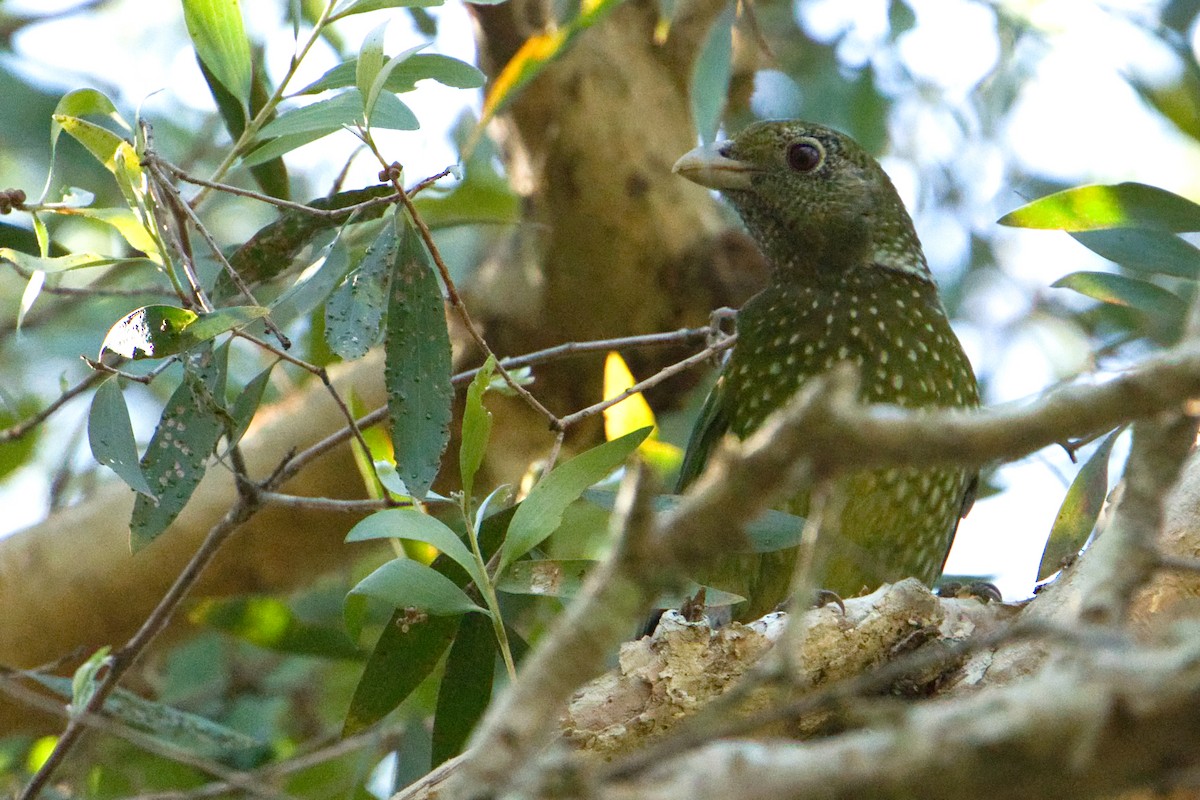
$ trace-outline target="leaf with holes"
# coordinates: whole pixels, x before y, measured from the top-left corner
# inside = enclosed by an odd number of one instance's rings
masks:
[[[94,395],[89,414],[88,433],[91,450],[97,462],[109,467],[128,485],[137,492],[150,497],[154,495],[141,470],[129,413],[117,380],[113,378],[103,382]]]
[[[208,458],[225,430],[226,415],[217,405],[218,389],[224,384],[224,368],[219,353],[205,345],[187,361],[181,383],[168,400],[141,463],[141,471],[155,494],[153,498],[139,494],[136,498],[130,526],[132,550],[136,552],[153,541],[172,523],[187,503],[206,472]]]
[[[389,286],[392,280],[398,245],[395,219],[387,221],[377,237],[367,249],[359,266],[348,274],[345,280],[330,296],[325,309],[325,339],[331,350],[343,359],[350,360],[361,358],[378,340],[383,326]]]
[[[231,329],[242,326],[267,315],[270,309],[258,306],[235,306],[200,315],[187,309],[166,305],[149,305],[129,313],[110,328],[101,345],[100,354],[110,351],[131,359],[160,358],[180,353]]]
[[[416,229],[406,215],[402,219],[403,229],[389,300],[385,346],[386,355],[385,378],[395,460],[398,474],[414,497],[424,499],[438,471],[441,457],[448,442],[453,390],[451,383],[451,348],[441,289],[430,258]]]

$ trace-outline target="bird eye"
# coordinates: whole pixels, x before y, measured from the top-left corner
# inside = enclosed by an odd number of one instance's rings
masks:
[[[821,146],[814,140],[806,139],[801,141],[793,143],[788,147],[786,156],[788,164],[795,171],[804,173],[813,171],[823,163],[824,157],[824,152]]]

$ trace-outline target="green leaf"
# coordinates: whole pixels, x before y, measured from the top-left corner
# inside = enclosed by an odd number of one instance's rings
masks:
[[[1050,284],[1057,289],[1072,289],[1082,295],[1113,305],[1136,309],[1173,326],[1181,324],[1188,305],[1177,296],[1153,283],[1108,272],[1073,272]]]
[[[1200,276],[1200,250],[1173,233],[1136,228],[1118,228],[1105,230],[1071,233],[1072,238],[1099,255],[1129,269],[1147,273],[1167,275],[1195,280]]]
[[[280,136],[268,140],[259,144],[242,157],[241,164],[246,167],[253,168],[270,162],[298,148],[329,135],[333,131],[321,130],[310,132]]]
[[[334,290],[344,279],[349,269],[349,257],[345,247],[339,239],[330,245],[311,267],[302,271],[299,277],[271,303],[271,315],[277,324],[284,325],[309,314],[320,305],[326,302]]]
[[[330,18],[330,22],[349,16],[379,10],[392,8],[431,7],[443,5],[444,0],[346,0],[335,9]]]
[[[484,458],[492,426],[492,415],[483,404],[483,397],[490,383],[495,367],[495,356],[489,355],[483,366],[478,370],[467,390],[461,430],[460,457],[460,473],[464,496],[469,499],[473,496],[473,484],[474,478]]]
[[[457,534],[438,519],[412,508],[395,508],[376,512],[357,523],[346,536],[347,543],[383,538],[398,538],[424,542],[431,545],[461,566],[477,584],[482,583],[477,564],[473,555]]]
[[[474,603],[468,595],[451,580],[430,567],[408,558],[398,558],[384,564],[361,581],[351,590],[350,594],[374,598],[396,608],[411,608],[436,616],[456,615],[471,611],[489,615],[488,611]]]
[[[274,277],[287,269],[299,253],[320,234],[347,223],[353,212],[346,211],[345,215],[325,216],[290,209],[283,212],[277,220],[261,228],[229,258],[230,264],[249,286]],[[361,189],[341,192],[329,197],[312,200],[307,205],[315,210],[328,211],[343,209],[371,200],[393,195],[395,190],[389,183]],[[237,290],[223,271],[214,283],[214,297],[222,299],[230,296]],[[357,212],[354,220],[364,221],[381,217],[390,207],[386,205],[379,205]]]
[[[363,357],[378,340],[384,323],[389,286],[393,278],[399,245],[394,218],[384,226],[376,238],[368,247],[359,266],[348,274],[347,278],[330,296],[325,309],[325,340],[332,351],[343,359],[352,360]]]
[[[413,615],[405,609],[398,609],[392,614],[371,654],[352,698],[343,727],[343,737],[355,734],[378,721],[397,707],[429,675],[453,640],[462,618],[455,616]]]
[[[199,316],[191,310],[167,305],[148,305],[131,312],[114,324],[105,336],[100,349],[101,357],[105,351],[111,351],[131,359],[158,358],[178,353],[187,348],[191,342],[184,332]]]
[[[439,54],[423,54],[417,53],[397,64],[388,76],[383,87],[387,92],[400,93],[412,91],[419,80],[430,79],[452,88],[472,89],[482,87],[486,81],[484,74],[473,65],[455,58]],[[321,78],[299,91],[298,96],[354,86],[357,72],[357,59],[349,59],[326,72]]]
[[[1043,581],[1059,570],[1083,548],[1095,526],[1108,492],[1108,466],[1112,449],[1117,437],[1125,430],[1123,426],[1107,436],[1079,470],[1069,488],[1051,529],[1041,560],[1037,580]]]
[[[397,130],[416,130],[420,127],[418,119],[408,106],[393,94],[384,93],[377,96],[370,121],[370,127]]]
[[[224,375],[218,356],[207,344],[185,364],[183,380],[168,400],[141,463],[141,470],[156,497],[136,496],[131,523],[131,549],[136,552],[159,536],[175,519],[187,503],[206,472],[208,458],[225,429],[225,415],[215,404]]]
[[[1127,182],[1113,185],[1090,185],[1064,190],[1036,200],[1003,216],[998,224],[1018,227],[1075,231],[1087,231],[1111,228],[1141,228],[1171,232],[1200,231],[1200,205],[1163,189],[1138,183]]]
[[[356,689],[345,723],[344,734],[353,733],[377,721],[401,703],[432,670],[452,640],[462,618],[423,615],[397,610],[384,629]],[[513,509],[506,509],[484,520],[479,529],[479,543],[485,560],[492,556],[502,540],[513,515]],[[432,569],[447,576],[458,586],[465,586],[470,577],[447,556],[441,555],[431,565]]]
[[[394,454],[398,474],[415,498],[424,498],[439,470],[441,456],[448,442],[453,398],[451,348],[441,290],[431,262],[420,237],[410,220],[404,215],[399,254],[390,293],[385,341],[385,378]]]
[[[270,310],[259,306],[235,306],[200,315],[187,309],[166,305],[149,305],[129,313],[111,327],[101,345],[100,352],[111,351],[131,359],[160,358],[180,353],[220,334],[265,316]]]
[[[439,689],[433,724],[431,768],[461,753],[474,729],[483,715],[491,699],[497,647],[494,630],[490,620],[480,615],[467,615],[463,620],[447,658],[446,667]]]
[[[732,43],[736,4],[730,2],[716,20],[697,59],[693,70],[690,94],[693,120],[703,142],[710,143],[715,140],[724,110],[732,71],[733,48]]]
[[[231,419],[231,425],[226,435],[229,448],[236,445],[247,430],[260,405],[273,368],[276,364],[272,363],[243,387],[229,412]]]
[[[62,212],[72,216],[79,216],[100,221],[113,227],[131,247],[144,253],[149,260],[159,265],[164,264],[154,234],[146,228],[141,218],[130,209],[126,208],[80,208]],[[143,259],[107,259],[116,263],[141,261]]]
[[[11,261],[26,270],[43,272],[49,274],[88,268],[146,263],[150,260],[144,258],[121,258],[86,252],[54,257],[39,257],[9,248],[0,248],[0,259]]]
[[[374,99],[371,95],[371,88],[384,63],[384,58],[383,44],[388,22],[384,22],[368,33],[362,44],[357,62],[355,81],[362,103],[362,109],[365,116],[369,119]]]
[[[278,652],[338,659],[358,659],[364,656],[342,630],[313,625],[300,620],[287,604],[276,598],[264,596],[224,599],[209,598],[202,600],[188,613],[190,622],[211,626],[262,648]]]
[[[0,444],[0,479],[29,462],[33,455],[37,441],[45,426],[36,426],[19,437]],[[0,396],[0,430],[3,430],[38,412],[41,408],[41,402],[33,397],[12,398]]]
[[[324,135],[348,127],[352,127],[362,120],[362,98],[356,89],[349,89],[328,99],[320,100],[308,105],[286,111],[260,131],[260,139],[279,136],[289,136],[299,134],[317,134]]]
[[[374,111],[381,94],[388,94],[385,89],[386,84],[392,73],[409,58],[420,50],[425,48],[428,44],[422,43],[390,58],[386,62],[374,78],[366,93],[365,113],[370,124],[374,127],[381,127]],[[419,127],[414,116],[412,129]],[[407,111],[407,107],[401,102],[401,106]],[[391,100],[399,100],[392,96]]]
[[[194,344],[211,339],[222,333],[245,325],[269,314],[269,309],[261,306],[231,306],[200,315],[185,329]]]
[[[141,471],[135,440],[127,407],[116,379],[109,379],[102,383],[94,395],[89,414],[88,433],[91,450],[96,461],[110,468],[128,485],[137,492],[150,497],[154,494]]]
[[[114,158],[119,146],[123,143],[128,144],[125,139],[103,127],[69,115],[56,114],[52,116],[53,123],[78,141],[111,172],[114,168]]]
[[[588,572],[599,562],[589,559],[526,559],[513,562],[501,575],[496,585],[498,591],[513,594],[556,597],[574,597],[580,592]]]
[[[142,698],[124,689],[116,688],[102,706],[104,714],[195,756],[214,760],[220,763],[241,769],[249,769],[262,763],[270,754],[270,747],[249,736],[200,716]],[[72,682],[65,678],[35,673],[23,673],[62,698],[72,698]]]
[[[582,496],[585,490],[605,477],[624,461],[650,434],[653,428],[649,426],[588,450],[558,466],[540,480],[517,508],[501,550],[501,556],[497,574],[502,574],[506,567],[543,541],[557,529],[567,506]]]
[[[238,0],[183,0],[185,23],[198,57],[213,74],[225,89],[235,96],[243,106],[248,106],[251,88],[252,71],[250,48],[244,28]]]

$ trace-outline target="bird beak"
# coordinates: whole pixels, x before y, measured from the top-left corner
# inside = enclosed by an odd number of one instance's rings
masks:
[[[696,183],[709,188],[721,190],[746,190],[752,188],[751,178],[758,170],[750,163],[728,158],[720,153],[717,144],[696,147],[678,159],[673,168],[673,172]]]

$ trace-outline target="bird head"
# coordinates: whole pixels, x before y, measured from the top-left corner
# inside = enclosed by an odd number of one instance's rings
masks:
[[[730,140],[694,149],[678,159],[673,170],[691,181],[718,190],[731,202],[774,267],[777,279],[834,280],[853,269],[883,268],[929,278],[929,272],[909,216],[891,182],[877,161],[850,137],[824,126],[801,121],[770,121],[751,125]]]

